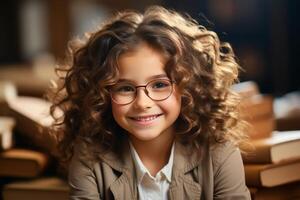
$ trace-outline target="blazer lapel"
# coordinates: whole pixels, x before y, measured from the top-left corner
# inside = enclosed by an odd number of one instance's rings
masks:
[[[114,197],[114,199],[119,200],[133,200],[137,199],[137,187],[135,175],[135,170],[133,160],[130,151],[129,144],[128,142],[124,142],[122,148],[122,155],[116,155],[115,153],[111,152],[106,154],[102,156],[103,161],[106,163],[115,170],[121,173],[121,174],[109,187]]]
[[[175,143],[175,148],[174,163],[172,173],[172,181],[169,190],[169,196],[170,200],[189,199],[200,199],[202,190],[202,183],[196,182],[193,179],[191,174],[193,170],[197,167],[201,167],[201,158],[202,158],[200,149],[198,152],[195,148],[185,146],[179,142]],[[201,176],[201,174],[197,174],[197,176]],[[200,177],[197,179],[199,180],[202,178]]]
[[[114,197],[114,199],[119,200],[133,200],[137,199],[137,195],[136,186],[133,185],[134,181],[130,181],[133,179],[128,177],[127,173],[123,173],[116,181],[111,184],[110,189]]]

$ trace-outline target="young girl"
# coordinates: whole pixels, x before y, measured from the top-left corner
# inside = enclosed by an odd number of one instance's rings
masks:
[[[86,41],[72,46],[70,61],[66,68],[60,67],[62,86],[57,88],[52,109],[53,117],[58,108],[63,110],[64,115],[56,119],[55,129],[58,133],[62,157],[70,162],[68,172],[71,199],[225,199],[251,199],[245,183],[243,165],[238,145],[243,141],[242,125],[237,112],[238,97],[229,89],[237,78],[239,68],[230,45],[220,42],[216,34],[199,25],[192,19],[160,7],[150,7],[143,14],[128,11],[120,13],[106,23],[97,31],[87,36]]]

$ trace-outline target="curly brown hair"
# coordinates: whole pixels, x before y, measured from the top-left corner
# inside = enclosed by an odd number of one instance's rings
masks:
[[[51,98],[53,104],[51,111],[56,120],[53,129],[57,134],[62,157],[68,160],[71,156],[76,143],[80,142],[86,155],[96,155],[101,150],[117,151],[118,145],[123,137],[122,129],[115,121],[112,115],[109,88],[118,81],[118,60],[121,54],[133,50],[139,43],[144,42],[154,49],[167,56],[167,62],[165,68],[168,77],[176,82],[182,97],[181,113],[175,124],[177,137],[180,141],[193,144],[198,147],[205,143],[221,143],[229,140],[238,145],[245,138],[243,122],[239,117],[238,106],[239,98],[231,89],[231,85],[237,80],[239,68],[232,49],[228,43],[221,43],[215,32],[208,30],[189,17],[158,6],[148,8],[143,14],[138,12],[130,11],[121,12],[100,27],[98,31],[87,34],[85,39],[74,41],[70,43],[68,62],[57,69],[61,83],[55,90]],[[63,115],[58,117],[54,112],[58,109],[63,110]]]

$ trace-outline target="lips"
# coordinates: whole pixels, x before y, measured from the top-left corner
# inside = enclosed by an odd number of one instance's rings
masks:
[[[149,122],[156,119],[157,118],[163,114],[155,114],[157,115],[153,115],[141,116],[129,117],[130,119],[140,122]]]

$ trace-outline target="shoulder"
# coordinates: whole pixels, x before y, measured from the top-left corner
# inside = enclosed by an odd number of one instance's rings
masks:
[[[73,151],[73,155],[69,164],[69,175],[74,175],[84,173],[93,172],[95,167],[96,164],[98,163],[92,160],[87,156],[87,152],[84,151],[81,145],[78,145],[74,147]]]
[[[99,181],[97,181],[101,179],[101,173],[97,173],[97,172],[99,168],[94,166],[98,165],[99,166],[97,163],[92,162],[88,159],[86,159],[85,153],[77,146],[74,150],[72,158],[68,168],[68,181],[70,188],[70,199],[76,199],[89,197],[89,199],[99,199],[99,186]]]
[[[231,142],[224,142],[226,143],[217,144],[210,148],[210,156],[212,164],[213,169],[214,189],[214,199],[250,199],[250,194],[246,186],[245,181],[244,167],[239,148]]]
[[[226,162],[236,160],[240,160],[241,158],[239,148],[231,142],[229,141],[222,143],[217,143],[209,147],[209,152],[213,166],[215,170],[213,171],[215,171],[222,166],[223,163]]]
[[[73,155],[73,156],[70,163],[69,168],[92,173],[101,174],[105,173],[109,174],[113,174],[114,172],[115,171],[122,172],[124,171],[131,166],[131,157],[130,157],[128,148],[125,148],[121,153],[117,153],[113,151],[96,150],[96,152],[90,151],[86,148],[82,147],[82,145],[78,145],[74,148]]]

